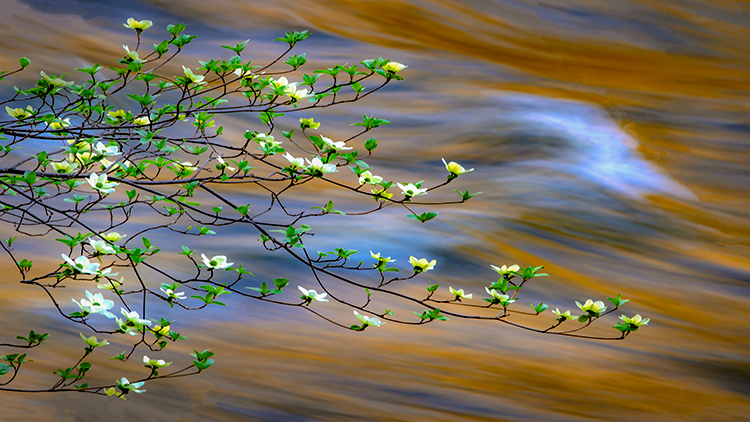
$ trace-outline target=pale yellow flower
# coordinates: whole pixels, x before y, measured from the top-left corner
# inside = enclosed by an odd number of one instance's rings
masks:
[[[576,305],[583,311],[596,316],[605,311],[607,308],[602,301],[597,301],[595,303],[592,299],[588,299],[584,304],[576,301]]]
[[[301,128],[304,129],[310,128],[311,129],[318,129],[321,125],[321,123],[317,122],[314,121],[314,118],[301,118],[299,119]]]
[[[453,175],[458,176],[472,171],[475,169],[466,170],[464,167],[457,163],[452,161],[448,163],[446,162],[444,158],[442,160],[447,170]]]
[[[576,319],[579,317],[572,315],[571,316],[571,311],[560,312],[558,307],[556,310],[550,311],[553,313],[558,316],[558,321],[571,320]]]
[[[409,66],[407,66],[398,62],[392,61],[391,61],[386,64],[382,66],[383,70],[393,73],[397,73],[407,67]]]
[[[356,311],[353,311],[356,317],[362,322],[363,326],[363,327],[370,326],[374,326],[379,327],[386,323],[384,321],[380,321],[378,318],[366,316],[359,313],[355,310]]]
[[[54,78],[49,76],[43,71],[41,71],[40,74],[47,82],[50,85],[57,88],[60,88],[72,85],[75,83],[71,81],[65,81],[60,78]]]
[[[49,128],[53,130],[60,130],[70,126],[70,120],[71,119],[67,118],[66,119],[54,121],[50,123],[49,124]]]
[[[199,84],[205,84],[204,80],[205,76],[199,75],[194,74],[192,70],[188,68],[183,65],[184,73],[184,74],[186,78],[194,83]]]
[[[631,324],[637,327],[644,326],[642,325],[647,325],[650,321],[649,317],[644,319],[639,315],[641,314],[638,314],[631,318],[630,318],[624,315],[623,315],[619,318],[624,322],[628,324]]]
[[[131,17],[127,19],[126,23],[123,24],[125,27],[133,29],[140,33],[141,32],[149,28],[153,25],[153,22],[149,20],[144,20],[138,21]]]
[[[71,173],[75,171],[79,168],[79,164],[75,162],[72,163],[67,161],[63,161],[61,162],[50,162],[50,163],[57,173]]]
[[[463,289],[456,290],[449,286],[449,292],[455,296],[455,298],[459,300],[463,298],[466,299],[472,299],[473,295],[474,294],[465,294],[465,293]]]
[[[126,235],[122,235],[117,232],[111,232],[101,236],[105,239],[111,242],[116,242],[120,240],[125,237],[126,237]]]
[[[372,185],[376,185],[382,182],[383,178],[379,176],[373,175],[370,171],[366,171],[359,175],[359,181],[360,185],[365,185],[363,184],[368,183]]]
[[[418,259],[410,255],[409,262],[413,267],[415,273],[420,273],[425,271],[432,270],[436,264],[436,260],[429,261],[425,258]]]
[[[19,120],[24,119],[31,116],[35,114],[35,110],[30,105],[25,108],[27,109],[19,108],[11,108],[6,105],[6,111],[10,116]]]
[[[503,267],[499,267],[492,265],[490,267],[501,275],[506,275],[515,272],[519,271],[520,268],[519,265],[511,265],[510,267],[506,267],[506,265],[501,266]]]

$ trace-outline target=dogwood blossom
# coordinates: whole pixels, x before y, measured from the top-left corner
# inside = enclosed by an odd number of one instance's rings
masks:
[[[99,155],[103,155],[109,157],[114,156],[121,155],[118,145],[105,145],[101,142],[98,142],[94,147],[96,151]]]
[[[92,188],[104,194],[108,194],[116,191],[114,188],[120,184],[117,182],[107,182],[107,174],[103,172],[100,176],[95,173],[92,173],[87,180],[87,181]]]
[[[394,259],[389,258],[391,257],[381,257],[381,256],[380,252],[376,254],[371,251],[370,250],[371,257],[374,259],[379,261],[380,262],[385,262],[385,263],[397,261]]]
[[[300,118],[299,121],[300,121],[300,125],[303,130],[306,129],[314,129],[314,130],[318,129],[321,125],[321,123],[317,122],[314,121],[314,118]]]
[[[185,293],[183,292],[175,293],[172,289],[161,287],[160,286],[160,290],[171,300],[180,300],[185,299]]]
[[[125,309],[121,309],[121,312],[126,319],[122,320],[120,318],[116,318],[116,322],[118,325],[121,331],[130,335],[133,336],[140,334],[143,330],[143,326],[151,325],[152,321],[145,319],[141,319],[139,315],[136,311],[129,312]]]
[[[256,142],[273,142],[275,138],[274,137],[273,135],[269,135],[264,133],[258,133],[253,137],[251,141]]]
[[[366,316],[359,313],[355,310],[356,311],[353,311],[355,316],[362,322],[363,326],[363,327],[370,326],[374,326],[378,327],[384,325],[385,323],[384,321],[380,321],[378,318]]]
[[[115,290],[121,286],[124,282],[124,277],[121,277],[119,281],[111,280],[101,281],[103,282],[98,283],[97,288],[107,290]]]
[[[499,267],[492,265],[491,264],[491,268],[503,276],[509,274],[519,271],[520,267],[519,265],[511,265],[510,267],[506,267],[506,265],[501,266],[503,267]]]
[[[146,62],[144,61],[146,60],[140,59],[138,52],[134,50],[134,51],[129,50],[129,47],[126,45],[122,45],[126,52],[126,57],[130,58],[133,62],[140,63]]]
[[[287,152],[282,156],[285,158],[289,161],[291,167],[295,169],[301,168],[304,167],[304,159],[302,158],[296,158]]]
[[[397,183],[398,186],[402,191],[405,197],[410,198],[414,196],[422,195],[427,193],[427,188],[419,188],[415,185],[411,183],[407,183],[406,185],[400,184],[402,183]]]
[[[120,110],[110,111],[107,113],[110,118],[123,121],[125,120],[127,116],[127,112],[122,109],[118,109]]]
[[[297,89],[297,83],[291,83],[286,86],[285,95],[297,101],[311,96],[313,93],[308,93],[308,89]]]
[[[391,73],[397,73],[407,67],[409,66],[407,66],[398,62],[393,61],[389,61],[388,63],[382,66],[383,70],[384,70]]]
[[[473,295],[474,294],[465,294],[464,290],[462,289],[456,290],[449,286],[449,292],[455,296],[455,298],[459,300],[463,298],[464,299],[472,299]]]
[[[620,316],[620,319],[624,322],[635,326],[638,327],[645,325],[646,325],[650,322],[650,318],[645,318],[645,319],[640,316],[640,314],[637,314],[631,318],[628,317],[624,315]]]
[[[289,83],[287,79],[287,78],[282,76],[282,77],[276,80],[271,80],[270,84],[276,88],[286,87]]]
[[[81,299],[80,303],[72,298],[72,302],[77,304],[84,314],[84,316],[91,314],[95,314],[100,313],[108,318],[115,318],[115,315],[108,311],[114,306],[114,302],[110,300],[104,299],[102,294],[100,293],[93,294],[88,291],[85,291],[86,299]]]
[[[28,105],[26,109],[20,108],[12,108],[6,105],[6,112],[12,117],[16,119],[21,120],[30,117],[36,113],[32,106]]]
[[[76,162],[61,161],[63,162],[50,162],[50,163],[54,170],[58,173],[71,173],[75,171],[79,168],[79,164]]]
[[[556,309],[552,311],[551,312],[558,316],[557,320],[560,321],[576,319],[579,317],[572,315],[571,316],[571,311],[560,312],[558,307],[557,309]]]
[[[123,26],[133,29],[140,33],[141,32],[149,28],[153,25],[153,22],[149,20],[144,20],[138,21],[131,17],[127,19],[126,23],[123,24]]]
[[[96,240],[90,237],[88,240],[91,246],[100,254],[116,254],[117,252],[113,247],[106,242],[102,240]]]
[[[221,156],[217,156],[216,158],[219,164],[215,167],[219,170],[223,170],[225,169],[232,172],[236,170],[234,167],[231,167],[225,163],[225,162]]]
[[[149,356],[144,355],[143,360],[144,363],[146,367],[159,368],[165,367],[170,365],[173,363],[171,362],[165,362],[164,360],[158,359],[151,359],[147,357]]]
[[[118,275],[120,273],[112,273],[112,268],[110,267],[100,271],[98,274],[99,275],[103,277],[114,277]]]
[[[147,116],[144,116],[133,119],[133,123],[136,125],[147,125],[151,123],[151,121],[149,117]]]
[[[490,290],[489,288],[485,287],[486,292],[495,300],[503,306],[506,307],[519,299],[511,299],[509,295],[502,294],[494,289]]]
[[[234,72],[237,76],[243,79],[253,79],[258,76],[254,74],[253,74],[251,70],[244,70],[240,68],[239,68],[234,71]]]
[[[83,340],[91,349],[108,345],[109,343],[106,339],[101,341],[97,341],[99,340],[94,336],[89,337],[85,337],[82,333],[78,333]]]
[[[359,180],[360,185],[365,185],[363,184],[368,183],[372,185],[376,185],[380,183],[384,180],[382,177],[374,175],[368,170],[360,174],[359,179]]]
[[[70,126],[71,125],[69,117],[61,120],[58,119],[48,124],[48,127],[53,130],[60,130]]]
[[[227,256],[215,256],[210,259],[204,254],[200,254],[205,265],[211,270],[216,269],[224,269],[232,266],[234,263],[227,263]]]
[[[118,388],[122,390],[124,394],[127,392],[142,393],[147,390],[138,390],[143,386],[145,382],[130,383],[128,379],[123,377],[118,383]]]
[[[324,298],[329,294],[325,293],[318,293],[314,290],[308,290],[302,287],[303,286],[298,286],[298,289],[302,292],[302,296],[300,298],[304,300],[309,303],[313,300],[323,302],[328,302],[328,300]]]
[[[308,168],[307,169],[312,175],[317,176],[334,172],[337,172],[337,169],[335,165],[330,163],[324,165],[319,157],[315,157],[311,160],[305,158],[308,164]]]
[[[192,163],[188,161],[184,161],[186,162],[173,163],[175,167],[178,172],[183,172],[189,175],[196,171],[198,168]]]
[[[170,324],[163,326],[163,327],[159,325],[155,325],[152,330],[158,339],[159,336],[165,336],[169,335],[171,326],[171,324]]]
[[[376,201],[379,199],[390,199],[393,195],[392,193],[388,193],[385,188],[380,188],[382,189],[371,189],[371,193],[375,196],[373,196]]]
[[[90,262],[88,258],[84,256],[80,256],[74,260],[65,254],[61,254],[61,256],[70,266],[74,270],[78,272],[88,274],[95,275],[99,275],[99,263],[94,263]]]
[[[335,151],[349,150],[354,149],[351,147],[345,147],[346,143],[342,141],[336,142],[327,137],[323,136],[321,139],[329,148]]]
[[[409,261],[410,264],[413,265],[413,270],[418,274],[425,271],[432,270],[436,264],[436,260],[429,261],[425,258],[418,259],[413,256],[410,256]]]
[[[68,157],[70,161],[74,161],[77,163],[87,164],[91,161],[92,155],[90,151],[83,151],[77,153],[73,156],[72,154]]]
[[[271,150],[281,145],[281,141],[275,141],[273,136],[268,136],[267,135],[266,140],[262,141],[259,142],[260,147],[264,150]]]
[[[117,232],[111,232],[101,236],[105,239],[111,242],[116,242],[120,240],[125,237],[126,237],[126,235],[122,235]]]
[[[451,175],[458,176],[472,171],[475,169],[466,170],[464,167],[457,163],[452,161],[448,163],[447,164],[444,158],[442,160],[446,168]]]
[[[205,84],[204,80],[205,76],[199,75],[194,74],[192,70],[188,68],[183,65],[184,73],[185,77],[190,81],[197,84]]]
[[[52,77],[48,76],[44,71],[41,71],[40,74],[45,81],[50,85],[56,88],[59,88],[69,86],[74,84],[74,82],[72,81],[65,81],[60,78]]]
[[[591,315],[598,317],[600,313],[606,311],[607,307],[602,301],[598,301],[594,302],[593,300],[589,299],[583,304],[576,301],[576,305],[583,311],[588,313]]]

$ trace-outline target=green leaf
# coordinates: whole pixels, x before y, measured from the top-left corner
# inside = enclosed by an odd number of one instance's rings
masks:
[[[484,192],[479,192],[472,194],[470,194],[468,190],[464,192],[458,191],[460,190],[454,190],[462,196],[462,201],[464,202],[472,198],[473,197],[483,193]]]
[[[366,141],[364,145],[367,151],[370,152],[374,150],[375,150],[380,141],[378,141],[374,138],[371,138]]]
[[[618,324],[612,327],[622,332],[623,334],[628,332],[631,331],[631,325],[624,322],[618,322]]]
[[[181,34],[174,39],[169,42],[169,43],[174,45],[178,47],[178,49],[181,49],[190,42],[198,36],[193,35],[189,35]]]
[[[223,45],[220,47],[228,49],[235,52],[237,55],[241,55],[241,53],[244,49],[249,41],[250,40],[245,40],[245,41],[235,45],[236,46],[229,46]]]
[[[629,301],[628,299],[623,299],[621,298],[621,294],[617,294],[619,295],[615,298],[608,298],[609,301],[613,303],[616,307],[619,307]]]
[[[154,50],[158,55],[160,57],[165,54],[168,50],[169,40],[164,40],[158,44],[153,44]]]
[[[382,125],[387,125],[391,123],[387,120],[381,119],[377,119],[371,116],[363,115],[363,123],[355,123],[351,125],[357,125],[365,127],[365,130],[368,131],[374,128],[378,127]]]
[[[413,214],[407,215],[407,217],[415,219],[423,223],[432,219],[436,217],[439,214],[436,212],[428,212],[426,213],[422,213],[422,214],[418,216]]]
[[[277,278],[273,280],[273,281],[277,288],[280,290],[287,286],[290,280],[289,280],[285,278]]]
[[[289,43],[290,48],[295,46],[297,42],[301,41],[307,38],[310,34],[307,30],[299,32],[295,31],[291,32],[286,32],[284,37],[274,39],[273,41],[280,41]]]
[[[124,362],[126,358],[125,355],[126,352],[125,351],[120,354],[109,358],[111,360],[119,360]]]
[[[249,206],[251,205],[249,204],[247,205],[238,207],[237,209],[236,207],[236,211],[240,213],[241,215],[246,216],[250,210]]]
[[[541,303],[537,305],[535,305],[531,303],[528,304],[535,310],[536,314],[539,314],[548,309],[548,305]]]
[[[185,24],[179,23],[181,24],[173,24],[167,25],[167,31],[172,35],[176,37],[178,34],[182,32],[186,28]]]
[[[287,58],[289,59],[283,63],[290,65],[295,70],[302,66],[306,63],[306,55],[307,54],[303,53],[299,55],[295,54],[294,56]]]
[[[359,94],[367,88],[360,83],[358,82],[355,83],[351,84],[351,86],[355,91],[358,95]]]
[[[190,257],[195,251],[191,249],[184,245],[182,245],[181,248],[182,248],[182,252],[178,253]]]

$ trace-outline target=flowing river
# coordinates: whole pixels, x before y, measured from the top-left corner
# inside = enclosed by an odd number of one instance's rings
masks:
[[[283,51],[283,45],[269,41],[291,30],[308,30],[314,34],[297,48],[308,55],[310,70],[382,56],[408,65],[403,81],[357,103],[317,111],[314,115],[340,139],[364,113],[392,121],[375,135],[383,141],[370,165],[393,180],[444,181],[443,158],[477,169],[455,181],[455,189],[485,192],[462,206],[444,207],[435,221],[422,225],[394,209],[364,219],[332,217],[316,222],[316,246],[382,251],[404,265],[410,255],[438,259],[437,268],[413,282],[421,288],[429,281],[464,288],[478,298],[496,277],[489,264],[543,265],[550,277],[538,279],[522,299],[576,311],[574,301],[618,295],[631,300],[621,313],[652,318],[650,323],[624,341],[600,342],[527,333],[502,324],[458,321],[415,327],[390,324],[360,334],[336,328],[305,313],[229,298],[226,312],[207,310],[179,317],[190,346],[215,350],[216,364],[200,376],[150,383],[147,392],[125,401],[72,393],[28,395],[3,393],[3,420],[257,421],[739,421],[750,415],[750,218],[750,2],[726,0],[548,0],[384,0],[170,1],[4,0],[0,38],[0,69],[11,69],[22,55],[33,60],[28,72],[2,82],[0,91],[8,95],[13,84],[34,83],[40,70],[60,74],[85,65],[113,63],[122,53],[121,44],[135,43],[132,31],[120,25],[129,17],[154,20],[154,27],[143,33],[146,45],[160,41],[167,23],[185,22],[188,33],[199,35],[177,62],[194,68],[208,57],[229,59],[231,52],[218,47],[251,39],[243,55],[260,63]],[[3,258],[3,342],[31,329],[50,333],[52,345],[31,350],[26,385],[51,385],[60,357],[78,358],[80,327],[57,316],[43,292],[18,285],[8,256]],[[242,262],[259,280],[277,276],[284,262],[261,252],[254,232],[221,232],[200,247]],[[17,247],[38,264],[56,265],[60,251],[25,250],[20,238]],[[228,136],[252,128],[263,131],[256,118],[224,120]],[[288,269],[293,286],[312,282],[302,269]],[[100,382],[113,382],[118,365],[111,365]],[[108,346],[112,356],[124,349],[125,343]],[[336,195],[320,184],[320,195]]]

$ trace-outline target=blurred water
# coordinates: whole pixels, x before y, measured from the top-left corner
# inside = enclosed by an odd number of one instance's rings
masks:
[[[271,40],[284,31],[308,29],[315,34],[299,47],[317,68],[382,56],[408,64],[405,81],[354,105],[312,113],[336,139],[349,133],[347,124],[368,113],[394,122],[376,135],[383,140],[372,166],[391,179],[441,181],[443,157],[477,169],[456,181],[456,189],[486,192],[463,206],[445,208],[434,224],[420,225],[395,209],[356,221],[334,216],[317,224],[313,250],[345,246],[384,252],[404,264],[410,254],[438,259],[437,270],[424,279],[462,287],[478,295],[493,276],[488,264],[544,265],[551,276],[540,282],[527,299],[567,309],[577,300],[621,293],[632,300],[623,311],[651,316],[653,323],[624,342],[600,343],[531,335],[495,325],[456,321],[417,328],[389,325],[360,335],[335,329],[306,315],[229,298],[229,313],[178,314],[192,346],[215,349],[218,363],[202,376],[150,385],[148,393],[125,402],[85,396],[13,396],[3,416],[10,419],[100,420],[105,408],[113,420],[300,420],[576,421],[580,420],[741,421],[750,409],[750,367],[748,319],[750,158],[750,5],[736,1],[434,1],[403,0],[353,1],[112,1],[4,0],[5,23],[0,29],[0,68],[10,68],[20,55],[32,58],[28,79],[41,70],[60,74],[78,66],[113,62],[133,36],[120,24],[128,17],[153,20],[156,26],[144,34],[146,43],[159,41],[156,29],[177,21],[188,24],[188,33],[199,35],[180,62],[191,67],[207,57],[230,57],[217,47],[251,38],[247,51],[259,62],[281,51]],[[78,328],[53,317],[40,293],[10,284],[2,298],[5,337],[36,327],[52,332],[53,347],[35,349],[32,381],[52,378],[54,357],[76,355]],[[254,283],[279,275],[271,264],[283,265],[295,283],[311,283],[308,276],[288,262],[264,255],[250,231],[219,232],[220,237],[201,244],[202,249],[231,256],[258,275]],[[261,126],[249,119],[227,119],[227,138]],[[100,375],[105,382],[119,374],[102,356]],[[363,210],[369,205],[333,196],[346,210]],[[54,264],[59,253],[37,254],[35,265]],[[256,192],[232,192],[232,196],[255,201]],[[292,207],[312,207],[302,195],[293,199]],[[181,262],[164,257],[164,265],[177,270]],[[338,195],[320,183],[315,193]],[[21,243],[17,247],[31,256],[34,249]]]

